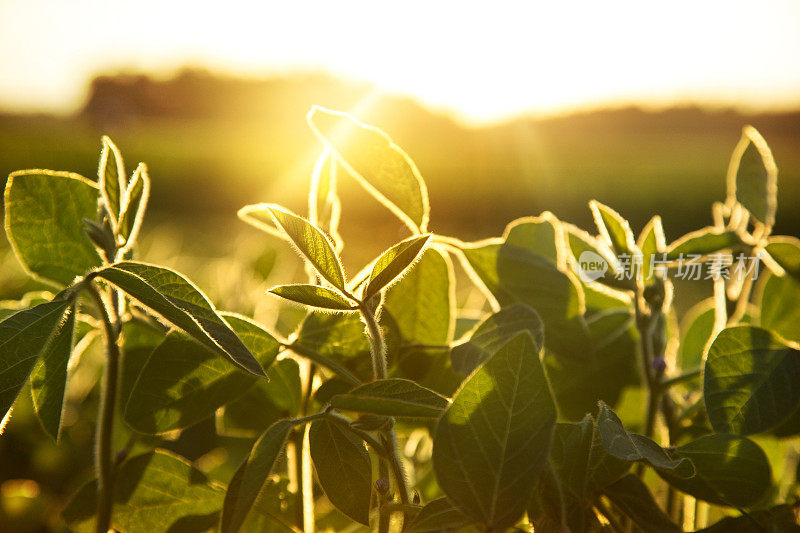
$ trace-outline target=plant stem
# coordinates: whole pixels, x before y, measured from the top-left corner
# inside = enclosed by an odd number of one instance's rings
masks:
[[[113,434],[115,410],[116,410],[120,352],[118,343],[119,339],[118,325],[111,321],[108,305],[104,301],[95,283],[90,283],[86,285],[88,292],[95,301],[102,319],[106,340],[107,359],[104,369],[96,434],[96,449],[95,453],[98,497],[97,502],[97,513],[96,532],[101,533],[106,533],[110,527],[112,514],[114,481],[113,468],[114,459],[113,452]]]
[[[369,338],[373,368],[375,379],[386,379],[388,375],[385,340],[381,329],[374,311],[362,302],[359,307],[367,329],[367,334]],[[400,499],[403,504],[408,504],[411,500],[410,492],[408,487],[404,469],[399,454],[398,441],[394,428],[382,431],[386,439],[386,451],[389,456],[389,466],[393,474]]]

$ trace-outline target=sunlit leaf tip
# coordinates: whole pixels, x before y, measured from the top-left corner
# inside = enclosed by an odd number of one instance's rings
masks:
[[[431,235],[427,234],[422,236],[409,238],[393,246],[379,257],[373,266],[368,283],[363,294],[363,299],[367,300],[403,276],[406,271],[410,268],[421,255]]]

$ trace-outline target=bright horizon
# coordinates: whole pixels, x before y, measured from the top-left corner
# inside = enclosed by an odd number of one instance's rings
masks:
[[[0,110],[71,113],[84,101],[90,80],[95,74],[133,71],[165,76],[188,64],[224,74],[258,77],[316,70],[375,84],[380,90],[411,96],[432,107],[448,111],[470,122],[489,122],[524,113],[549,113],[590,107],[631,104],[649,106],[688,104],[737,107],[749,110],[778,110],[800,106],[800,3],[793,0],[672,2],[666,10],[659,4],[637,1],[552,3],[538,7],[511,2],[494,2],[489,10],[486,3],[405,2],[401,11],[388,3],[353,1],[335,2],[300,1],[255,7],[237,0],[226,3],[225,10],[196,9],[197,2],[143,0],[135,6],[93,1],[4,0],[0,9]]]

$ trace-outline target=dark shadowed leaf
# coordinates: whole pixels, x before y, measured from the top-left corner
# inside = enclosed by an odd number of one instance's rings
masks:
[[[525,510],[530,492],[546,463],[555,424],[556,412],[539,359],[540,349],[526,331],[511,339],[469,377],[462,385],[436,428],[434,439],[433,464],[437,479],[445,494],[465,513],[492,527],[503,527],[515,523]]]
[[[292,420],[281,420],[269,427],[258,440],[253,447],[247,459],[238,469],[229,485],[225,498],[221,522],[221,533],[235,533],[240,529],[271,472],[283,448],[289,433],[293,427]]]
[[[409,268],[418,257],[429,239],[430,234],[419,237],[413,237],[405,240],[393,246],[379,257],[373,266],[367,286],[363,293],[362,299],[367,300],[391,284]]]
[[[339,510],[352,519],[365,525],[369,525],[369,514],[371,502],[372,478],[372,469],[369,455],[363,442],[348,431],[338,425],[327,420],[318,420],[312,423],[309,434],[311,454],[320,484],[331,503]]]
[[[459,531],[464,527],[471,523],[472,519],[463,513],[446,498],[439,498],[426,504],[405,530],[408,533],[438,533],[446,531]]]
[[[331,147],[350,174],[358,180],[362,186],[388,208],[416,233],[422,233],[426,231],[429,215],[429,206],[427,188],[415,164],[402,149],[392,142],[388,135],[376,128],[363,124],[347,114],[314,106],[308,114],[307,120],[318,137]]]
[[[628,474],[622,478],[604,489],[606,496],[636,524],[644,531],[655,533],[677,533],[682,531],[660,508],[647,486],[640,478],[633,474]]]
[[[314,268],[324,279],[339,289],[344,289],[346,281],[342,266],[333,244],[325,233],[309,221],[280,206],[269,203],[266,207],[273,217],[278,226],[283,230],[296,247],[299,252]]]
[[[153,533],[157,531],[168,531],[172,533],[188,533],[209,530],[217,523],[224,496],[223,488],[212,482],[201,472],[182,459],[167,452],[158,450],[134,457],[122,464],[117,472],[114,494],[114,509],[111,525],[114,529],[128,533]],[[77,533],[94,531],[94,518],[96,510],[96,481],[91,481],[82,487],[62,512],[62,517],[70,528]]]
[[[729,516],[723,518],[711,526],[697,531],[697,533],[762,533],[766,531],[773,533],[800,533],[800,527],[797,523],[797,518],[795,514],[795,508],[791,505],[785,504],[762,510],[751,511],[749,514],[735,517]]]
[[[658,474],[676,488],[697,498],[716,504],[743,507],[748,507],[758,502],[770,486],[771,480],[770,464],[766,455],[757,444],[743,437],[723,434],[711,434],[678,447],[675,451],[678,457],[690,460],[694,464],[695,474],[692,478],[680,478],[661,470]]]
[[[54,333],[60,329],[60,325],[72,302],[59,300],[40,304],[19,312],[0,322],[0,413],[4,421],[21,390],[31,373],[39,357],[46,349]],[[0,423],[0,428],[5,424]]]
[[[187,333],[200,342],[230,358],[237,366],[257,376],[265,376],[264,371],[256,359],[224,320],[220,317],[207,297],[193,284],[175,271],[162,267],[136,262],[128,261],[114,264],[96,271],[95,275],[112,283],[140,303]]]
[[[41,355],[31,374],[31,385],[32,399],[35,411],[46,433],[57,442],[60,438],[61,420],[67,381],[67,375],[68,365],[74,342],[76,317],[76,307],[74,302],[64,313],[53,334],[52,338]]]
[[[742,137],[734,150],[728,171],[727,184],[729,200],[733,198],[749,211],[754,218],[769,226],[774,224],[777,205],[777,182],[778,170],[770,150],[765,140],[756,129],[748,125],[743,128]]]
[[[77,276],[81,276],[101,264],[100,255],[86,233],[83,219],[94,219],[97,215],[97,201],[98,191],[95,184],[77,174],[37,170],[12,173],[8,179],[5,192],[5,226],[7,236],[19,260],[30,273],[63,285],[70,285]]]
[[[299,367],[295,360],[287,358],[273,363],[267,370],[268,381],[260,380],[243,394],[224,406],[221,416],[217,418],[217,429],[220,434],[232,436],[256,436],[279,419],[297,416],[302,402],[302,390]]]
[[[331,404],[334,408],[360,412],[403,417],[429,417],[436,418],[440,416],[449,403],[447,399],[433,391],[406,379],[393,378],[371,382],[356,388],[348,393],[335,396],[331,399]]]
[[[722,230],[712,227],[706,227],[683,236],[671,244],[667,247],[666,258],[672,261],[680,259],[687,259],[687,256],[694,255],[703,256],[716,253],[730,248],[741,243],[741,240],[735,232]]]
[[[544,327],[538,314],[531,308],[524,304],[514,304],[500,310],[482,321],[472,333],[470,339],[454,347],[451,351],[450,356],[454,370],[466,375],[470,374],[473,370],[492,355],[507,341],[521,331],[529,331],[533,339],[540,348],[544,346]]]
[[[271,288],[268,292],[297,303],[312,307],[341,311],[353,311],[358,309],[353,302],[339,293],[327,288],[318,285],[302,284],[296,284],[292,285],[281,285]]]
[[[124,415],[128,425],[137,431],[150,434],[156,434],[186,427],[214,414],[217,409],[248,391],[258,380],[255,376],[239,371],[230,361],[179,331],[172,331],[149,356],[132,389]],[[223,315],[239,337],[264,368],[269,368],[278,353],[280,345],[271,335],[253,322],[234,315]]]
[[[597,420],[597,429],[600,435],[603,447],[608,454],[624,461],[644,463],[660,471],[664,470],[675,473],[675,477],[690,477],[694,474],[691,461],[678,457],[672,457],[669,452],[650,439],[640,435],[630,433],[626,430],[617,416],[605,404],[601,402]]]
[[[704,383],[704,397],[709,419],[716,432],[743,435],[758,433],[775,427],[795,411],[800,403],[800,389],[796,385],[800,379],[800,351],[787,345],[767,330],[750,326],[738,326],[723,330],[712,343],[705,366]]]

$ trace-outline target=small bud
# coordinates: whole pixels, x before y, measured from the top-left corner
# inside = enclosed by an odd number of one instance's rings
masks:
[[[381,477],[376,480],[374,484],[376,491],[381,495],[386,495],[389,490],[389,480],[385,477]]]
[[[652,360],[651,365],[654,371],[658,374],[663,373],[666,369],[667,364],[664,358],[660,357],[656,357]]]
[[[413,496],[412,500],[413,504],[418,505],[421,503],[421,498],[419,492],[415,490]]]

